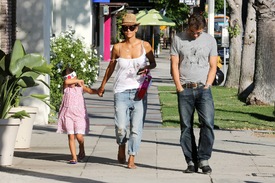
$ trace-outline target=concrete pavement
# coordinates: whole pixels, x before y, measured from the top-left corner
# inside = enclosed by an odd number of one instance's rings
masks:
[[[137,169],[133,170],[127,169],[126,165],[121,165],[117,163],[117,145],[115,141],[113,121],[113,105],[112,82],[107,84],[105,93],[103,98],[99,98],[95,95],[85,95],[89,115],[91,124],[91,132],[85,138],[86,157],[83,162],[72,165],[67,163],[70,158],[70,154],[66,135],[56,133],[56,124],[44,126],[34,126],[30,149],[16,149],[12,166],[0,167],[0,183],[32,183],[36,182],[45,183],[53,182],[88,183],[122,183],[126,182],[137,183],[169,183],[174,182],[191,183],[270,183],[275,182],[275,136],[271,132],[265,131],[257,131],[215,130],[216,137],[212,157],[209,162],[213,170],[212,175],[205,175],[201,173],[186,174],[182,171],[187,168],[179,143],[180,130],[177,128],[163,128],[161,125],[161,115],[157,87],[159,85],[173,85],[170,74],[169,67],[168,50],[163,50],[159,58],[156,58],[158,66],[152,73],[154,79],[153,84],[149,90],[148,113],[143,135],[140,151],[136,158]],[[100,74],[99,80],[94,87],[98,87],[104,73],[104,70]],[[107,67],[107,63],[102,63],[102,70]],[[196,135],[198,138],[199,129],[195,129]]]

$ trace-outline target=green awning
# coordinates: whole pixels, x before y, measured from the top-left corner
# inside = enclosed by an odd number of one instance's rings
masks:
[[[160,14],[157,10],[153,9],[152,9],[147,12],[146,10],[142,10],[137,14],[136,15],[138,24],[139,23],[141,24],[139,25],[161,26],[161,25],[170,26],[175,26],[175,24],[172,20],[167,17]]]

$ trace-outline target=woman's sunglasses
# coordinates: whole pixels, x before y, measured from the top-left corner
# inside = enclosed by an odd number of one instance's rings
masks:
[[[123,25],[122,28],[123,31],[128,31],[128,28],[130,31],[134,31],[136,27],[136,25],[127,26]]]

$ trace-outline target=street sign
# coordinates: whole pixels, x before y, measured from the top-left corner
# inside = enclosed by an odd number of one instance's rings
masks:
[[[185,3],[187,5],[192,6],[196,5],[196,0],[179,0],[179,3]]]
[[[229,36],[228,27],[223,27],[222,30],[222,35],[221,46],[224,47],[229,47]]]
[[[109,15],[109,6],[108,5],[104,5],[103,8],[103,14],[105,15]]]

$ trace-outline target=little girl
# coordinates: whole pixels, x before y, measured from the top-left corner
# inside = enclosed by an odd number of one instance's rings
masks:
[[[83,92],[86,92],[90,94],[97,94],[97,90],[89,88],[84,85],[84,81],[77,79],[76,72],[70,68],[66,68],[62,73],[63,78],[64,76],[64,81],[63,85],[64,93],[61,104],[58,117],[58,126],[57,133],[67,133],[68,135],[69,146],[72,158],[69,162],[71,164],[76,164],[78,159],[80,161],[85,157],[84,140],[83,135],[89,133],[89,121],[88,117],[85,103],[83,95]],[[79,153],[77,158],[76,154],[75,137],[79,144]]]

